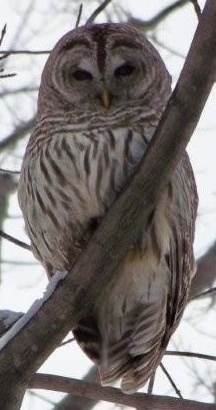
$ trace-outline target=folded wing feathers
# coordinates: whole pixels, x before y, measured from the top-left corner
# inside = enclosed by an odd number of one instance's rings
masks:
[[[108,346],[106,358],[102,358],[99,368],[102,384],[106,385],[116,381],[118,378],[122,377],[121,387],[123,391],[130,393],[135,391],[145,383],[151,375],[153,370],[160,361],[164,348],[161,347],[165,325],[166,305],[167,304],[159,305],[158,301],[153,304],[143,305],[142,311],[137,320],[137,324],[125,333],[117,344]]]

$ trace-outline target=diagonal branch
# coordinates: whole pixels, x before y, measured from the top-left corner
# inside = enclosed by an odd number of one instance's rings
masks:
[[[88,19],[85,24],[86,25],[88,25],[93,24],[98,15],[107,7],[112,0],[104,0],[96,9]]]
[[[0,150],[2,151],[9,148],[17,143],[20,139],[24,138],[26,134],[30,132],[34,127],[36,123],[36,117],[34,116],[29,120],[22,124],[16,127],[14,131],[4,139],[0,141]]]
[[[19,409],[25,389],[34,373],[57,346],[70,329],[84,314],[90,310],[95,300],[115,274],[118,266],[131,243],[135,241],[140,232],[140,226],[144,229],[159,197],[178,162],[198,121],[215,79],[216,55],[216,0],[207,0],[203,13],[201,18],[184,67],[179,80],[169,102],[159,126],[150,144],[143,162],[131,182],[114,204],[109,211],[83,253],[66,277],[58,281],[59,271],[54,277],[49,290],[44,299],[36,304],[2,339],[2,349],[0,357],[0,408],[7,410],[15,410]],[[52,286],[56,288],[52,294]]]
[[[135,27],[140,30],[146,31],[153,30],[171,14],[178,9],[183,7],[188,4],[191,0],[178,0],[164,8],[154,16],[150,19],[146,21],[126,14],[128,18],[127,22]]]
[[[6,233],[0,229],[0,239],[1,237],[18,246],[24,248],[22,249],[31,250],[31,246],[22,241],[18,240],[20,239],[15,238],[12,236]]]

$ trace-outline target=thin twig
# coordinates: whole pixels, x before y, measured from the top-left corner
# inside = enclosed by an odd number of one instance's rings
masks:
[[[153,389],[155,380],[156,372],[154,372],[149,381],[147,393],[150,394],[154,393],[153,392]]]
[[[216,292],[216,287],[212,287],[214,288],[211,288],[194,296],[189,299],[190,301],[200,298],[208,296],[211,294]]]
[[[55,402],[40,394],[29,390],[28,393],[31,396],[36,397],[36,398],[41,400],[46,403],[51,404],[53,406],[57,405],[56,404]]]
[[[6,169],[0,168],[0,172],[1,174],[14,175],[20,175],[20,171],[15,171]]]
[[[19,88],[11,90],[3,90],[0,94],[0,98],[8,97],[9,96],[13,96],[22,93],[31,93],[36,92],[38,91],[38,87],[23,87]]]
[[[79,10],[75,26],[77,28],[79,26],[81,18],[83,8],[83,4],[81,3],[79,7]]]
[[[16,127],[15,130],[1,141],[0,142],[0,150],[8,149],[11,145],[14,145],[29,132],[30,132],[35,125],[36,123],[36,115],[29,120],[22,124]]]
[[[31,249],[30,245],[27,244],[15,238],[10,235],[5,233],[4,231],[0,230],[0,236],[5,239],[8,240],[8,241],[13,243],[20,247],[22,247],[22,248],[27,250],[31,250]]]
[[[88,25],[93,24],[98,15],[107,7],[109,3],[111,3],[112,0],[105,0],[102,4],[101,3],[95,11],[94,11],[86,22],[85,25]]]
[[[7,25],[5,24],[1,32],[0,41],[0,47],[1,45],[3,40],[6,33],[6,29]]]
[[[11,54],[8,53],[10,52],[6,53],[0,57],[0,61],[4,60],[5,59]],[[2,53],[0,50],[0,55]]]
[[[192,357],[200,359],[208,360],[212,361],[216,361],[216,356],[208,355],[194,352],[190,352],[174,351],[167,351],[166,350],[165,355],[173,356],[177,356]]]
[[[180,399],[183,399],[183,397],[180,391],[177,387],[174,381],[162,363],[160,363],[160,365],[161,369],[169,381],[171,385],[175,391],[177,395]]]
[[[147,20],[146,21],[141,19],[132,17],[129,13],[125,13],[128,19],[128,23],[141,30],[148,31],[148,30],[152,30],[162,22],[172,13],[179,8],[183,7],[184,6],[189,3],[190,0],[179,0],[172,3],[174,4],[169,5],[163,9],[153,17],[151,19]]]
[[[0,78],[4,79],[2,78],[8,78],[13,77],[17,75],[16,73],[10,73],[6,74],[0,74]]]
[[[36,262],[26,262],[22,261],[10,260],[3,260],[5,259],[1,260],[1,264],[9,265],[22,266],[36,266],[39,264]]]
[[[150,39],[159,46],[173,55],[175,55],[175,56],[185,60],[186,56],[169,46],[164,44],[163,42],[159,40],[156,33],[152,34],[154,35],[149,36]]]
[[[201,9],[197,0],[190,0],[194,7],[195,12],[199,21],[200,18],[202,13],[201,10]]]
[[[59,347],[58,345],[58,348],[64,347],[65,345],[70,344],[70,343],[75,341],[75,338],[70,338],[70,339],[61,343]]]
[[[17,73],[1,74],[2,73],[4,72],[4,68],[1,68],[0,70],[0,77],[1,79],[15,76],[16,74]],[[3,40],[6,33],[6,24],[5,24],[1,32],[0,39],[0,47],[1,45]],[[0,61],[1,61],[6,58],[8,57],[9,53],[4,54],[1,58],[0,56]]]
[[[48,54],[52,51],[50,50],[19,50],[9,50],[11,51],[5,50],[0,50],[0,54],[7,54],[7,56],[10,55],[24,54],[25,55],[35,55]]]
[[[174,389],[176,393],[179,398],[183,399],[183,397],[180,391],[177,387],[175,383],[170,375],[162,363],[160,363],[160,366],[163,372],[166,376],[168,379],[170,383]]]

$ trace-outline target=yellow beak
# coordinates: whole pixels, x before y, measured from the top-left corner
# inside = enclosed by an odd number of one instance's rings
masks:
[[[104,108],[108,109],[110,107],[111,103],[111,95],[107,89],[104,89],[101,94],[101,100],[102,104],[104,107]]]

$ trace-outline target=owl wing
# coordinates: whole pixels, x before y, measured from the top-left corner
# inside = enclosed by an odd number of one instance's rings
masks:
[[[167,315],[167,335],[168,339],[175,329],[178,325],[184,310],[190,287],[191,281],[195,273],[196,269],[193,250],[193,245],[198,202],[198,198],[196,186],[192,169],[187,153],[185,152],[176,170],[174,177],[174,182],[177,187],[180,185],[181,189],[177,205],[179,212],[176,216],[175,221],[172,226],[172,238],[170,242],[170,248],[169,252],[166,256],[167,265],[172,273]]]
[[[114,348],[110,349],[108,362],[100,367],[103,384],[109,384],[122,376],[121,387],[123,391],[130,392],[134,392],[145,383],[152,374],[160,362],[171,336],[178,325],[183,313],[186,303],[191,281],[195,271],[195,267],[193,251],[194,228],[198,202],[195,182],[189,160],[186,153],[185,153],[175,172],[171,182],[172,206],[174,211],[170,217],[171,233],[169,244],[168,251],[164,256],[164,261],[157,266],[161,276],[163,274],[165,278],[170,276],[169,286],[161,285],[158,299],[153,302],[140,304],[133,312],[130,312],[130,319],[123,317],[124,323],[122,327],[129,328]],[[127,326],[124,324],[127,320]],[[167,271],[167,275],[163,273]]]

